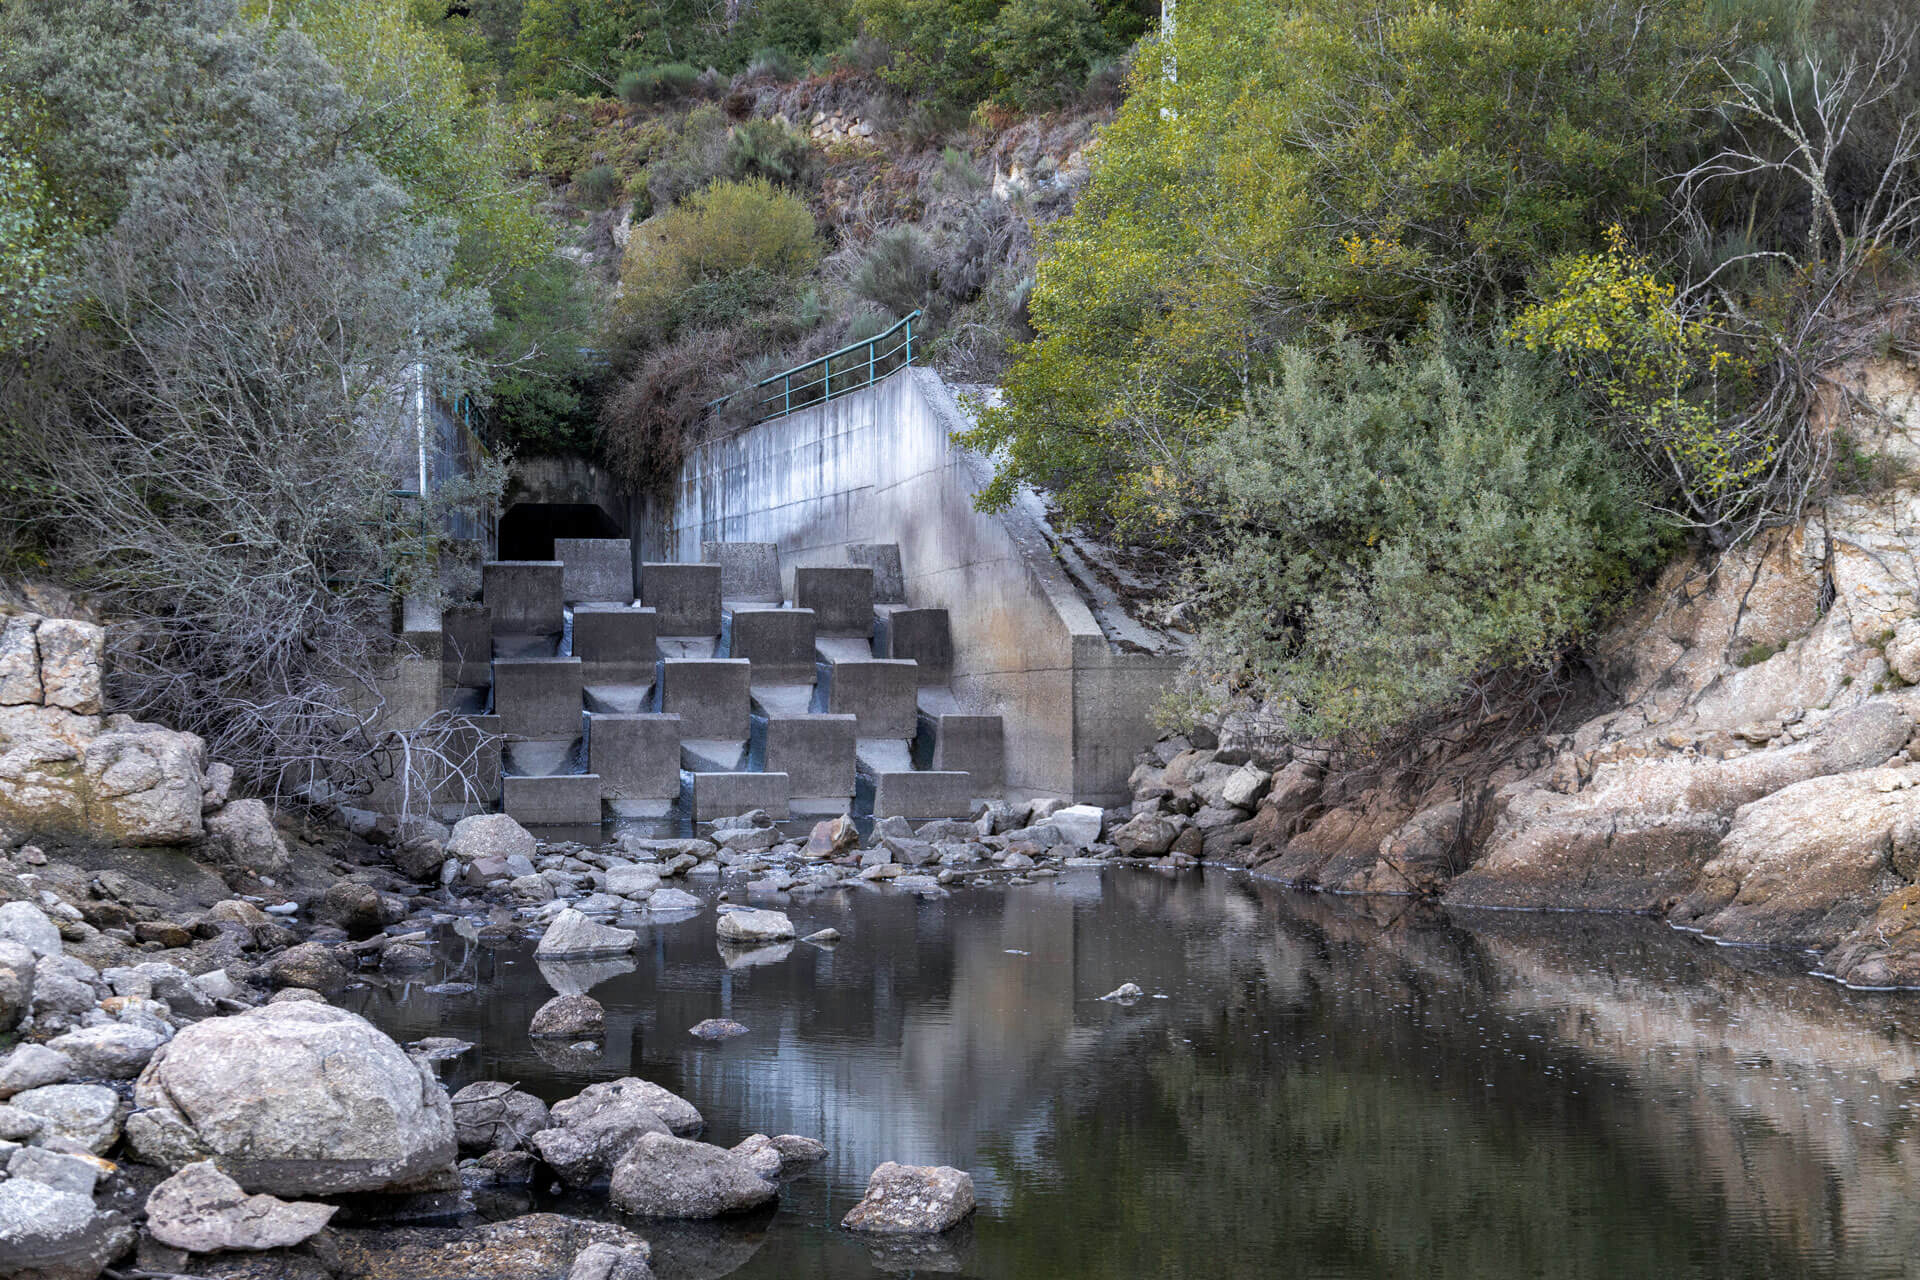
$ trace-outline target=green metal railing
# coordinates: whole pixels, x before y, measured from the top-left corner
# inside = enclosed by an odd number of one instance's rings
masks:
[[[708,403],[710,412],[742,397],[750,397],[747,403],[747,426],[825,402],[865,388],[913,362],[913,323],[922,315],[918,309],[873,338],[850,345]]]

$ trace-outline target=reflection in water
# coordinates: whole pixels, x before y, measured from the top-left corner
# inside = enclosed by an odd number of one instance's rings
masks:
[[[632,965],[535,967],[526,944],[479,945],[465,969],[361,994],[364,1010],[401,1039],[453,1034],[481,1047],[443,1069],[450,1085],[505,1078],[555,1101],[596,1080],[637,1073],[688,1096],[709,1118],[709,1139],[730,1145],[753,1131],[820,1136],[833,1155],[785,1190],[778,1213],[746,1223],[674,1228],[645,1223],[660,1276],[1300,1277],[1899,1276],[1920,1273],[1920,1138],[1910,1142],[1920,1100],[1920,1004],[1912,997],[1851,994],[1806,976],[1799,956],[1723,950],[1638,919],[1487,912],[1443,918],[1421,906],[1298,896],[1230,872],[1182,877],[1122,870],[936,899],[862,888],[787,906],[801,935],[832,925],[845,940],[747,959],[716,947],[712,915],[646,929]],[[969,1168],[983,1209],[972,1225],[939,1241],[880,1247],[833,1229],[885,1159]],[[589,984],[608,1012],[605,1045],[586,1053],[530,1040],[525,1026],[546,997]],[[711,1016],[745,1022],[751,1034],[716,1045],[686,1031]],[[1156,996],[1128,1007],[1097,1000],[1126,980]],[[472,996],[432,996],[423,987],[453,976],[480,984]]]

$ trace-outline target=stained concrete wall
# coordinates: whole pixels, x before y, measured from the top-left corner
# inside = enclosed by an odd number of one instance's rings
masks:
[[[1153,737],[1144,717],[1178,662],[1174,656],[1117,652],[1056,562],[1041,525],[1023,508],[989,516],[973,510],[972,499],[990,475],[984,459],[951,444],[951,433],[968,425],[948,386],[933,372],[912,368],[851,396],[709,440],[688,452],[672,500],[647,507],[633,534],[644,559],[698,560],[703,541],[776,542],[789,595],[796,567],[847,564],[847,548],[856,544],[898,542],[910,605],[949,609],[954,641],[953,689],[966,710],[1005,718],[1007,787],[1013,794],[1058,796],[1099,803],[1122,803],[1134,753]]]

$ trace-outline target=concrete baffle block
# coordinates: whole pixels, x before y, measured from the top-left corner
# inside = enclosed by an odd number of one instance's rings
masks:
[[[966,818],[970,816],[974,797],[973,782],[967,773],[942,771],[881,772],[872,778],[872,813],[875,818],[901,817],[916,821],[940,818]]]
[[[619,801],[676,797],[680,791],[680,740],[682,728],[679,716],[647,713],[639,714],[589,714],[587,722],[588,768],[602,780],[602,798]]]
[[[662,636],[708,636],[720,634],[722,618],[721,566],[714,564],[650,563],[643,564],[641,574],[641,599],[643,604],[656,610],[658,634]]]
[[[721,569],[721,594],[725,601],[780,604],[784,600],[777,548],[775,543],[725,542],[702,542],[702,563],[719,565]]]
[[[442,614],[442,683],[450,687],[484,688],[491,683],[492,627],[490,611],[484,605],[470,603],[449,606]]]
[[[564,629],[563,567],[559,561],[489,561],[482,567],[483,601],[492,616],[492,630],[496,635],[557,634]]]
[[[660,665],[660,712],[681,717],[683,738],[745,740],[749,738],[751,703],[751,665],[746,659],[666,659]]]
[[[658,655],[656,611],[651,608],[588,602],[574,607],[571,652],[583,662],[586,685],[651,684]]]
[[[503,779],[503,809],[511,816],[526,826],[581,825],[598,824],[601,820],[601,779],[594,774],[555,774],[542,776],[509,775]]]
[[[919,678],[922,686],[943,685],[950,681],[954,655],[948,610],[940,608],[878,607],[876,611],[874,652],[877,657],[912,660],[919,664]]]
[[[873,597],[875,605],[906,604],[904,580],[900,551],[897,544],[857,544],[847,547],[847,558],[850,565],[867,567],[873,570]]]
[[[865,566],[817,566],[796,568],[795,573],[794,605],[816,612],[818,634],[830,636],[871,635],[873,630],[874,570]]]
[[[910,660],[872,659],[833,662],[826,668],[824,708],[828,713],[852,715],[858,718],[858,736],[864,738],[911,739],[918,729],[917,697],[919,684],[918,665]]]
[[[818,800],[836,799],[843,805],[855,792],[857,717],[843,714],[810,714],[794,716],[770,715],[767,720],[764,757],[766,770],[788,774],[792,797]]]
[[[787,775],[779,773],[727,772],[725,773],[691,773],[692,816],[697,823],[762,809],[777,820],[789,815],[790,782]]]
[[[578,658],[549,657],[545,658],[499,659],[494,662],[494,711],[501,723],[500,733],[509,737],[553,739],[578,737],[582,730],[583,666]]]
[[[630,539],[565,539],[555,538],[555,558],[563,564],[563,598],[566,603],[601,602],[628,604],[633,600],[632,546]]]
[[[972,778],[976,796],[994,796],[1004,789],[1004,724],[1001,716],[952,713],[933,716],[921,715],[921,732],[932,737],[931,768],[936,771],[965,772]]]
[[[752,661],[754,681],[762,683],[808,683],[814,678],[816,629],[816,614],[803,608],[728,609],[724,622],[722,654]]]

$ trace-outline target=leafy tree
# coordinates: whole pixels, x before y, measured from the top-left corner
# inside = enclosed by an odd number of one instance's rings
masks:
[[[1130,96],[1100,143],[1092,182],[1074,212],[1051,229],[1030,305],[1038,337],[1007,374],[1004,407],[988,412],[969,442],[1001,454],[1002,466],[984,501],[1004,504],[1020,482],[1054,485],[1072,516],[1128,514],[1145,502],[1140,480],[1154,467],[1180,469],[1223,419],[1223,410],[1273,367],[1280,348],[1332,314],[1366,334],[1405,332],[1441,301],[1470,325],[1496,314],[1559,254],[1591,250],[1604,226],[1651,213],[1665,157],[1684,142],[1691,112],[1706,102],[1717,35],[1685,0],[1622,7],[1611,0],[1468,0],[1448,8],[1407,0],[1307,0],[1279,7],[1248,0],[1204,0],[1182,7],[1176,40],[1137,59]]]
[[[1146,27],[1137,5],[1109,0],[854,0],[853,11],[867,34],[888,44],[893,52],[884,74],[896,87],[936,103],[969,105],[1000,93],[1014,106],[1037,109],[1056,105],[1084,85],[1092,63],[1122,49]]]
[[[28,139],[37,130],[29,110],[11,97],[0,96],[0,354],[28,346],[45,335],[57,315],[76,237],[71,221],[48,189]]]
[[[992,71],[995,97],[1018,110],[1042,110],[1060,105],[1084,88],[1093,63],[1116,52],[1093,0],[1008,0],[980,41],[980,49]]]
[[[491,371],[491,401],[486,417],[489,438],[498,445],[509,445],[516,454],[595,454],[598,446],[594,401],[605,375],[602,359],[587,348],[584,336],[597,332],[599,321],[577,265],[556,255],[525,277],[524,287],[514,299],[496,307],[492,329],[477,345],[476,355]]]

